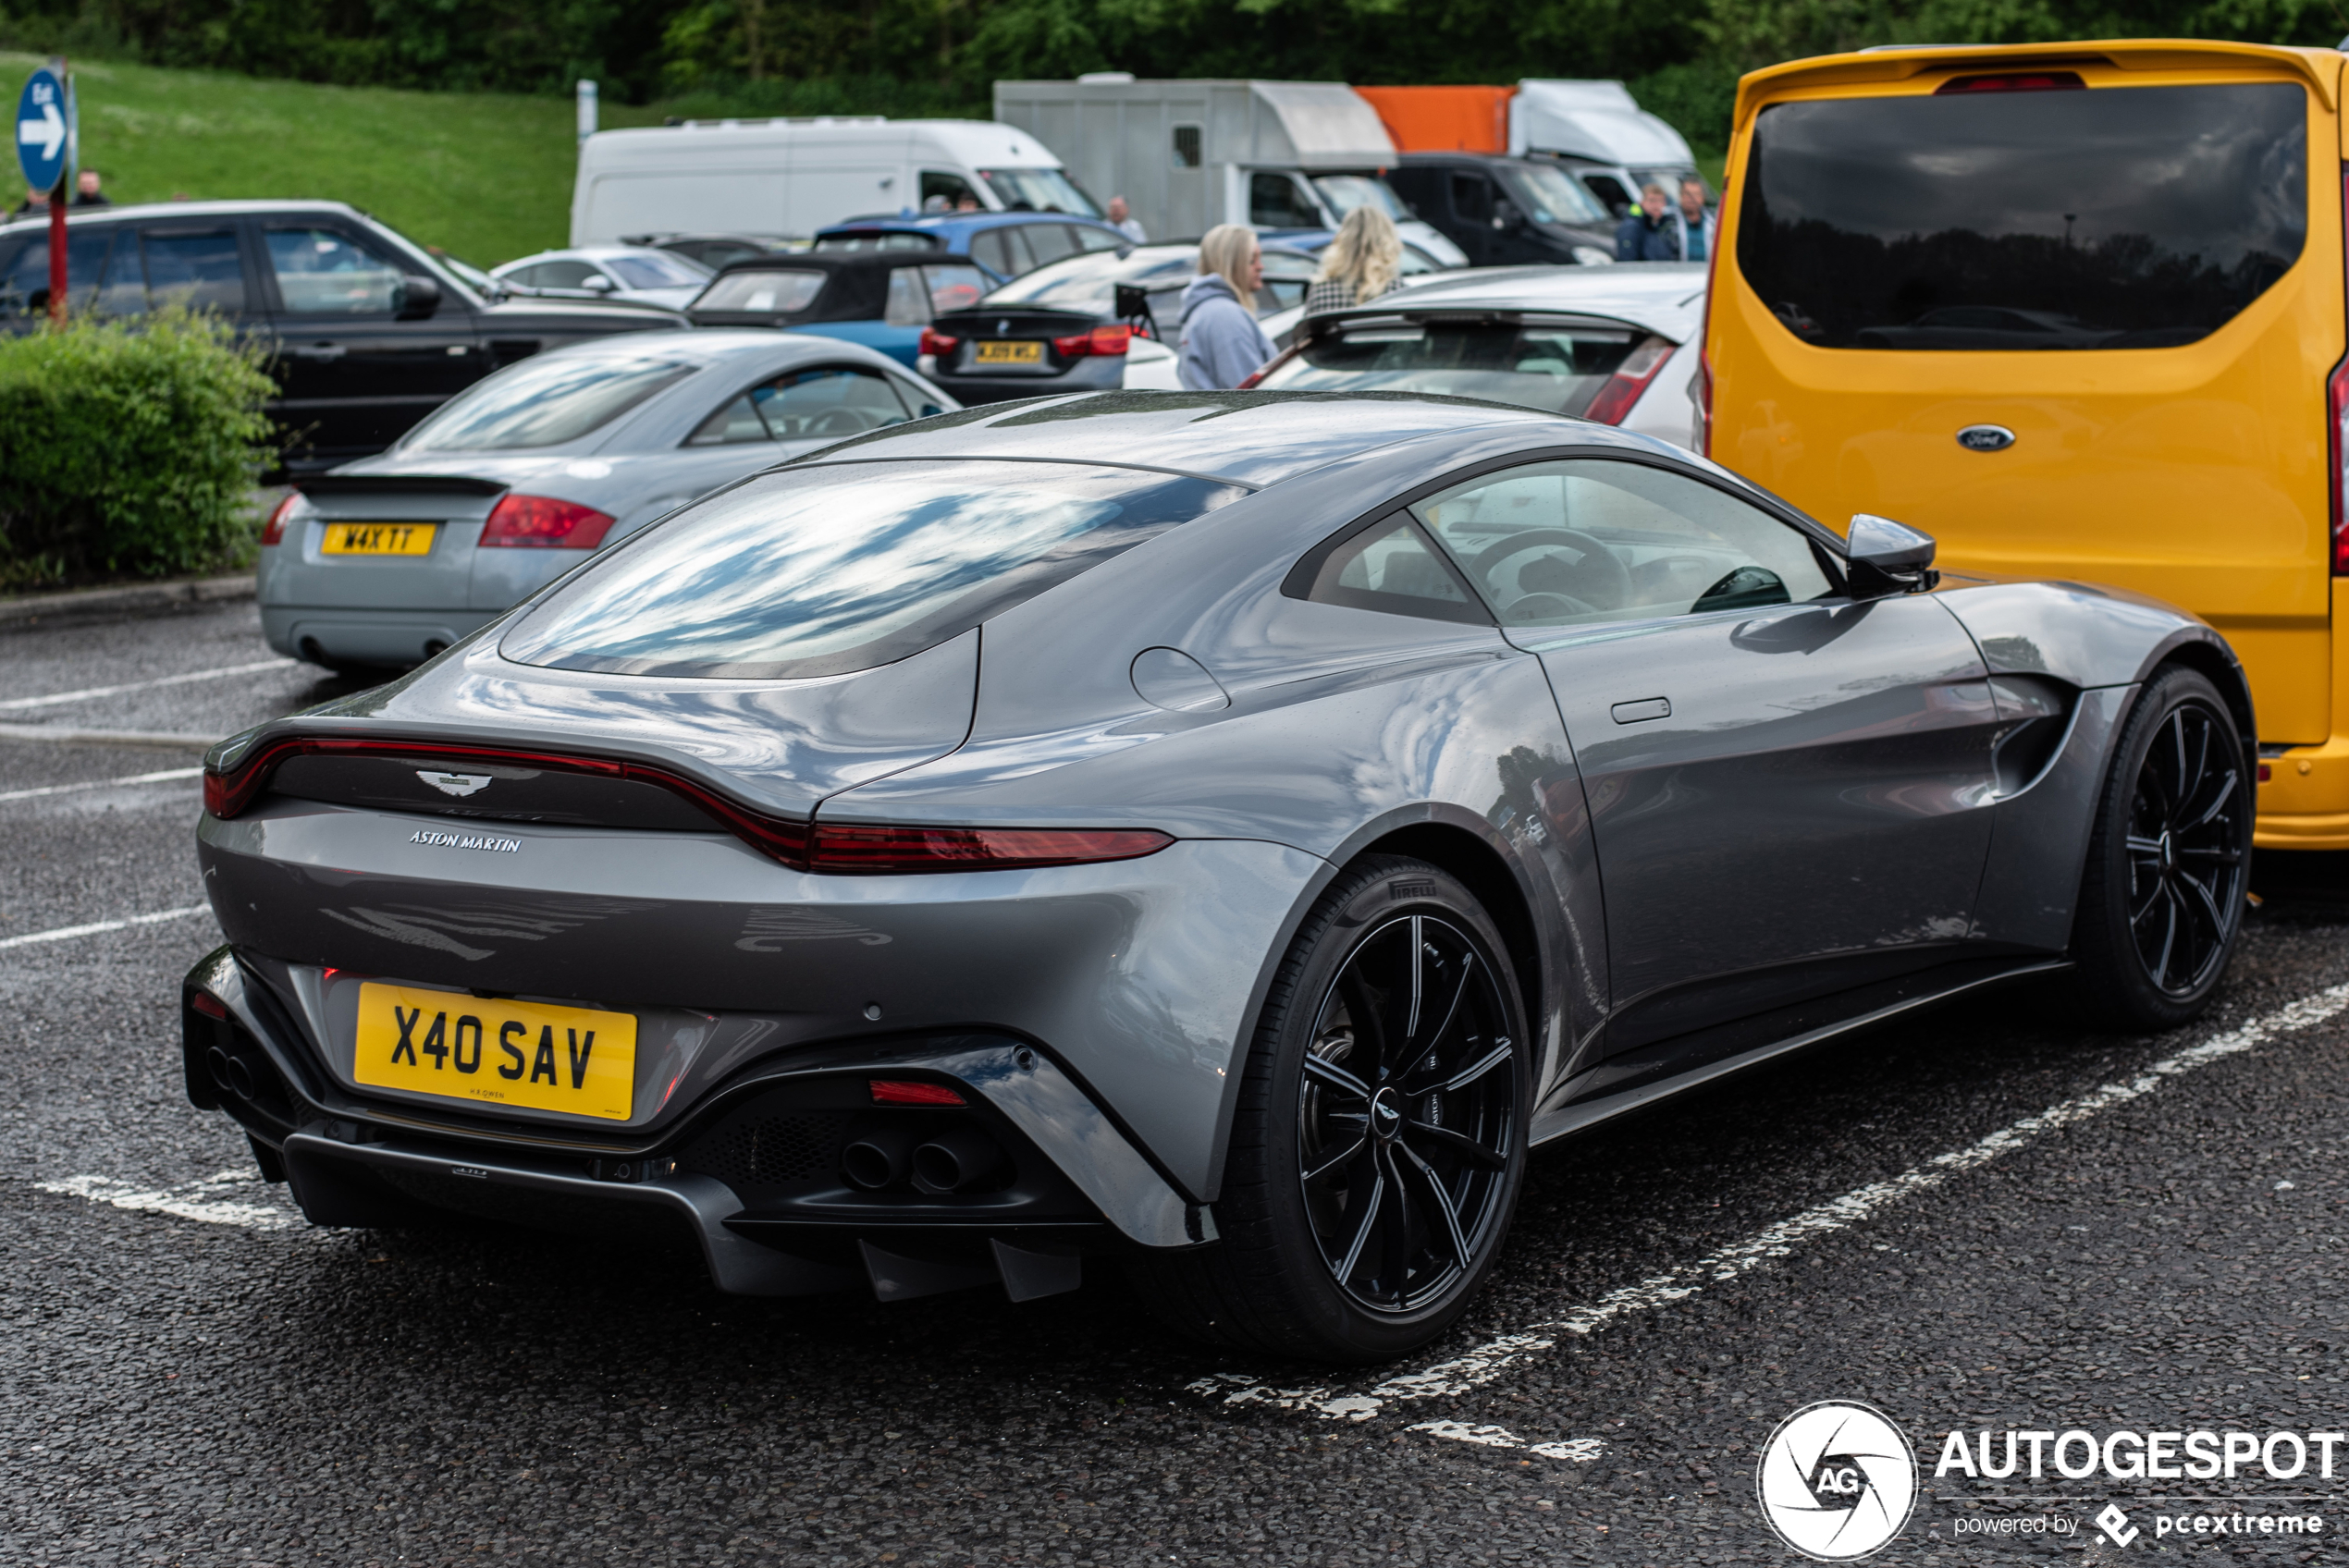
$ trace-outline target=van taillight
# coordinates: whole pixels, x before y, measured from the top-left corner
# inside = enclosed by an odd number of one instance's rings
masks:
[[[2085,82],[2075,71],[2054,71],[1957,77],[1944,82],[1935,90],[1936,95],[1989,92],[2064,90],[2085,90]]]
[[[2349,462],[2349,358],[2345,358],[2333,371],[2329,382],[2329,433],[2330,512],[2333,575],[2349,576],[2349,529],[2344,529],[2344,517],[2349,515],[2349,508],[2344,508],[2344,484],[2349,483],[2349,475],[2344,475],[2344,462]]]

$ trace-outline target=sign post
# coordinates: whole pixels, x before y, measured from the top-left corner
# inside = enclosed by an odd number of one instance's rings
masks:
[[[68,288],[66,212],[72,191],[77,149],[76,110],[65,61],[60,57],[35,70],[20,94],[17,118],[17,143],[20,167],[30,190],[49,191],[49,312],[53,325],[64,325]]]

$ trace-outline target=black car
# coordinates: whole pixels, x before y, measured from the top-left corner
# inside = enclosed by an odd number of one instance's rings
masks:
[[[1473,266],[1543,263],[1602,264],[1613,261],[1615,219],[1594,195],[1555,163],[1469,153],[1413,153],[1385,173],[1389,184],[1411,204],[1419,216],[1458,244]]]
[[[421,246],[352,207],[334,202],[165,202],[71,213],[68,217],[68,310],[73,315],[127,319],[174,302],[219,312],[247,335],[274,345],[269,372],[282,391],[268,411],[290,439],[284,465],[292,473],[312,472],[382,450],[449,398],[497,369],[546,349],[617,332],[678,327],[683,318],[664,310],[612,305],[572,306],[526,300],[495,302]],[[29,331],[49,308],[46,214],[0,227],[0,330]]]
[[[919,372],[967,405],[1052,393],[1115,389],[1123,386],[1131,329],[1172,346],[1179,337],[1182,293],[1197,274],[1198,244],[1187,241],[1081,254],[1041,267],[997,289],[968,309],[941,312],[923,335]],[[1319,263],[1310,251],[1274,244],[1262,245],[1264,277],[1254,304],[1260,316],[1301,304]]]

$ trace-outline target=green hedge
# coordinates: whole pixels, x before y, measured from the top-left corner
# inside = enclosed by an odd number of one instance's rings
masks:
[[[273,430],[262,409],[276,390],[254,352],[217,319],[168,311],[136,324],[80,324],[0,340],[0,586],[15,588],[195,572],[237,564],[249,555],[257,526],[253,507],[255,478],[272,460]]]

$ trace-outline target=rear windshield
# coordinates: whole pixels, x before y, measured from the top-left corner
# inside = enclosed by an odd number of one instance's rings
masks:
[[[941,643],[1159,533],[1236,499],[1247,491],[1229,484],[1130,470],[978,460],[949,462],[848,463],[776,472],[723,493],[596,559],[539,604],[503,639],[501,653],[516,662],[568,669],[708,678],[774,679],[831,675],[890,663]]]
[[[692,302],[695,310],[794,313],[808,308],[821,290],[829,274],[818,269],[757,269],[721,275]]]
[[[1335,392],[1381,391],[1449,395],[1507,403],[1579,416],[1645,335],[1637,331],[1575,325],[1479,325],[1435,324],[1367,327],[1312,341],[1259,383],[1262,390]]]
[[[558,446],[585,436],[694,371],[694,365],[655,356],[624,358],[554,356],[529,360],[488,377],[453,398],[412,430],[400,445],[403,450],[498,450]]]
[[[1964,93],[1775,104],[1757,116],[1737,242],[1738,264],[1750,285],[1792,334],[1826,348],[1931,350],[2155,348],[2194,342],[2226,324],[2276,280],[2299,255],[2306,232],[2306,145],[2304,90],[2288,82]]]

